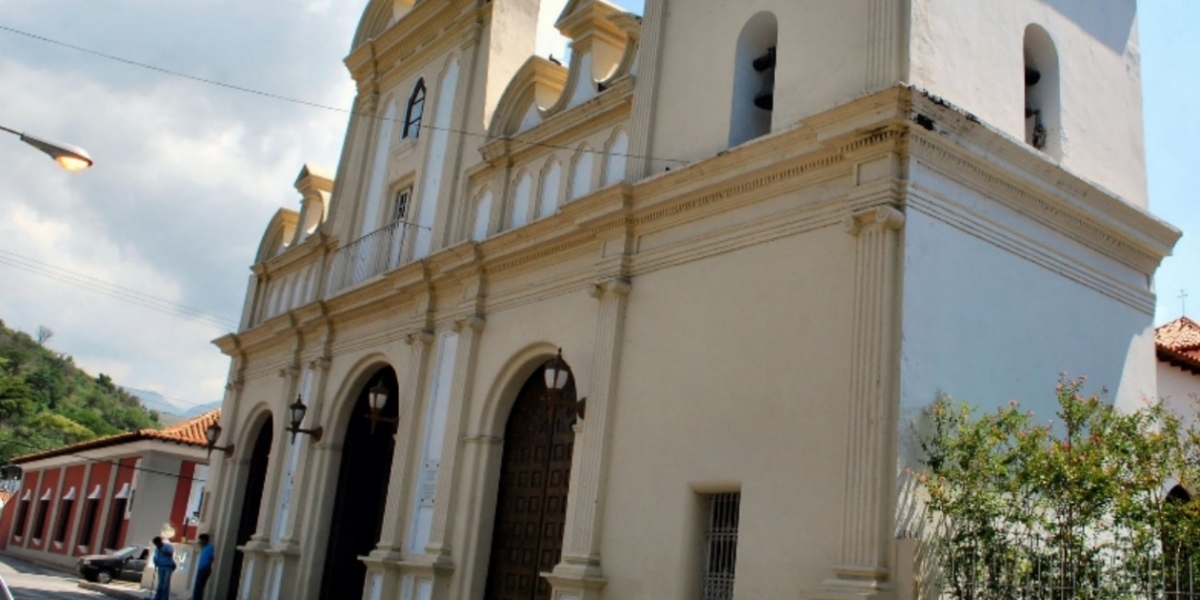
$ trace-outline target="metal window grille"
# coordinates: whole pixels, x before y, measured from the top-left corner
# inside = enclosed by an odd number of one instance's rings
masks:
[[[702,600],[731,600],[733,596],[737,548],[740,501],[740,492],[708,495],[708,520],[705,535],[705,557],[702,587]]]

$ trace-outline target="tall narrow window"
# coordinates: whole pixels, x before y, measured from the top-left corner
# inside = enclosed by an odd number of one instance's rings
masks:
[[[701,589],[703,600],[731,600],[733,596],[737,550],[740,503],[740,493],[713,494],[706,496],[708,513],[707,524],[704,539],[704,569]]]
[[[83,525],[81,529],[80,537],[77,542],[78,545],[90,548],[95,528],[95,524],[99,509],[99,499],[88,499],[84,509],[84,518]]]
[[[753,16],[744,27],[739,37],[734,59],[729,140],[729,146],[734,147],[771,132],[772,123],[778,30],[776,17],[770,12],[760,12]]]
[[[65,499],[60,502],[59,515],[58,522],[56,526],[53,541],[60,544],[65,542],[68,526],[70,522],[70,518],[74,505],[74,498]]]
[[[1047,31],[1038,25],[1031,25],[1026,29],[1024,43],[1025,125],[1025,139],[1030,145],[1056,158],[1061,158],[1062,150],[1059,59],[1054,42]]]
[[[409,99],[407,105],[403,138],[410,138],[415,139],[419,137],[426,96],[426,87],[423,77],[417,82]]]
[[[50,506],[50,501],[47,497],[39,501],[38,510],[34,525],[34,529],[31,537],[37,540],[44,538],[47,519]]]
[[[397,192],[394,201],[393,222],[406,222],[409,210],[412,192],[412,187],[407,187]]]
[[[128,500],[124,498],[120,498],[115,500],[111,509],[111,516],[105,539],[104,548],[109,549],[115,549],[119,548],[121,536],[121,529],[126,508],[128,504]]]
[[[25,533],[31,501],[27,497],[21,501],[18,510],[14,532],[14,537],[22,537]]]

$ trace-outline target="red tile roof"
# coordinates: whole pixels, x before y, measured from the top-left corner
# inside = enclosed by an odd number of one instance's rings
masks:
[[[220,421],[221,410],[217,409],[162,429],[145,429],[98,438],[38,453],[16,456],[11,460],[15,465],[84,451],[130,443],[145,440],[153,440],[197,447],[206,447],[205,433],[209,426]]]
[[[1200,375],[1200,325],[1186,316],[1156,328],[1156,346],[1159,359],[1194,373]]]

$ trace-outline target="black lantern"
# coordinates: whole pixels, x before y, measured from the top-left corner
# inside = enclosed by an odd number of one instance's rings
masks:
[[[576,401],[563,400],[562,395],[571,377],[571,371],[562,358],[562,352],[560,347],[555,358],[546,363],[544,370],[544,374],[547,393],[547,399],[552,419],[554,408],[559,407],[572,409],[580,418],[585,418],[586,398]]]
[[[209,426],[205,432],[206,442],[206,448],[208,452],[208,457],[211,458],[211,454],[213,450],[218,450],[230,455],[234,449],[234,445],[230,444],[226,446],[218,446],[216,445],[222,433],[222,427],[215,422]]]
[[[296,434],[303,433],[311,435],[315,441],[320,441],[323,432],[323,428],[319,426],[312,429],[305,429],[301,428],[307,409],[300,396],[298,395],[296,401],[289,406],[291,421],[289,429],[288,429],[291,434],[291,442],[294,443]]]
[[[369,412],[366,416],[371,421],[371,434],[373,435],[376,427],[378,423],[385,423],[394,425],[398,425],[399,421],[399,417],[384,417],[382,414],[389,400],[389,390],[381,381],[368,390]]]

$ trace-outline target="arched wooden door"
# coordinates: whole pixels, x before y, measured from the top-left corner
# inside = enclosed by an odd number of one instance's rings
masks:
[[[568,409],[556,408],[552,415],[546,398],[543,372],[539,368],[523,386],[508,419],[505,431],[502,461],[485,600],[551,600],[551,586],[539,573],[551,571],[560,560],[566,514],[566,506],[572,458],[574,413]],[[573,378],[564,391],[564,400],[576,400]]]
[[[226,595],[226,600],[235,600],[240,586],[244,556],[242,551],[235,549],[248,544],[257,527],[267,475],[269,459],[273,441],[273,419],[270,417],[261,425],[251,453],[241,511],[239,515],[237,531],[233,546],[234,550],[232,568]]]

